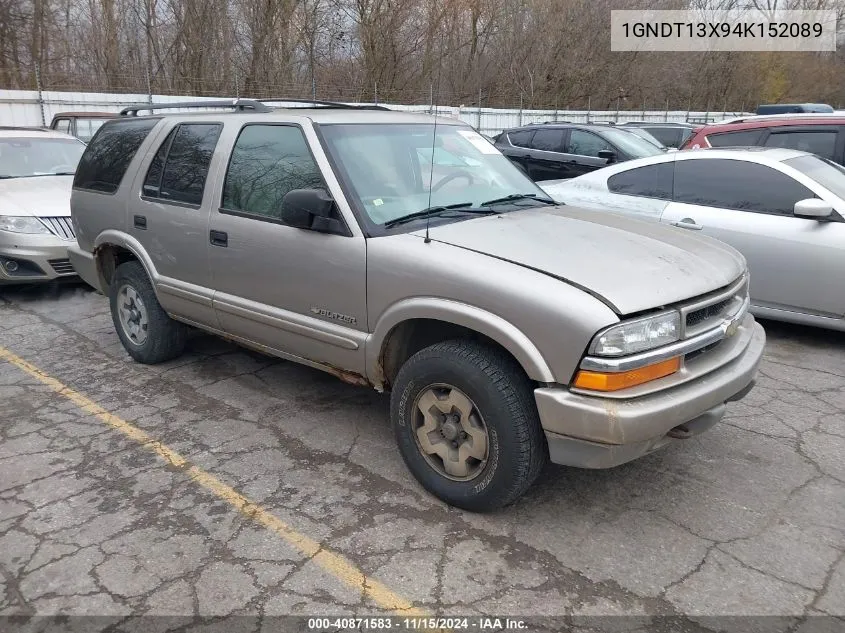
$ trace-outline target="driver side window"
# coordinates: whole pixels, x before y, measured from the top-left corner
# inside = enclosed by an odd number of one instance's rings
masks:
[[[609,143],[599,136],[593,133],[578,129],[572,129],[570,135],[565,151],[565,153],[598,158],[599,152],[605,150],[614,150]]]

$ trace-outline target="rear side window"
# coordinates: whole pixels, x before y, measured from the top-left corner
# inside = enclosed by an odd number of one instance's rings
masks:
[[[118,188],[136,152],[154,126],[158,123],[159,119],[129,119],[112,122],[102,127],[88,145],[77,168],[73,187],[106,193],[114,193]]]
[[[512,145],[522,147],[529,148],[534,131],[535,130],[519,130],[521,131],[508,132],[507,135]]]
[[[565,134],[565,129],[541,129],[536,131],[531,143],[532,148],[536,150],[559,152],[563,152],[563,142]]]
[[[280,219],[282,200],[289,191],[297,189],[325,188],[320,171],[309,149],[301,129],[295,126],[273,125],[247,125],[241,132],[233,149],[224,185],[222,204],[222,210],[278,220]]]
[[[809,130],[773,131],[764,143],[768,147],[776,147],[797,149],[811,153],[830,159],[835,159],[835,150],[837,134],[836,130]]]
[[[615,174],[608,179],[608,189],[613,193],[671,200],[672,196],[674,167],[672,162],[644,166]]]
[[[746,161],[723,159],[676,160],[674,176],[674,200],[684,203],[776,215],[793,216],[794,204],[800,200],[816,197],[811,191],[789,176],[770,167]]]
[[[730,147],[757,146],[764,131],[763,129],[753,129],[751,130],[746,130],[708,135],[707,140],[712,147]]]
[[[144,196],[191,205],[200,205],[210,164],[222,126],[218,124],[191,124],[178,125],[168,136],[159,148],[148,170],[143,187]]]

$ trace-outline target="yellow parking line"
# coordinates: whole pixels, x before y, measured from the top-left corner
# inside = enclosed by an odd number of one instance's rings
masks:
[[[0,357],[41,382],[85,411],[158,455],[169,464],[185,473],[198,484],[232,506],[244,516],[262,525],[276,534],[331,575],[353,588],[360,589],[382,608],[410,616],[423,616],[427,613],[415,608],[411,602],[393,592],[383,584],[369,577],[342,555],[323,548],[320,543],[301,533],[211,474],[192,464],[181,455],[126,421],[110,413],[94,402],[8,350],[0,345]]]

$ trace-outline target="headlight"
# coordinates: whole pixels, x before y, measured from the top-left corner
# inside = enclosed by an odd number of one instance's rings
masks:
[[[679,340],[680,334],[680,314],[676,310],[647,317],[623,322],[599,333],[594,339],[590,346],[589,353],[598,356],[607,356],[612,357],[628,355],[662,346]]]
[[[40,221],[33,217],[0,216],[0,230],[17,233],[34,234],[49,234],[48,230]]]

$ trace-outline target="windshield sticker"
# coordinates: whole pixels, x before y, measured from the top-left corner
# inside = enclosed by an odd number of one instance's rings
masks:
[[[458,134],[466,139],[473,144],[474,147],[484,154],[498,154],[499,152],[497,148],[496,148],[479,134],[473,131],[467,130],[458,130]]]

